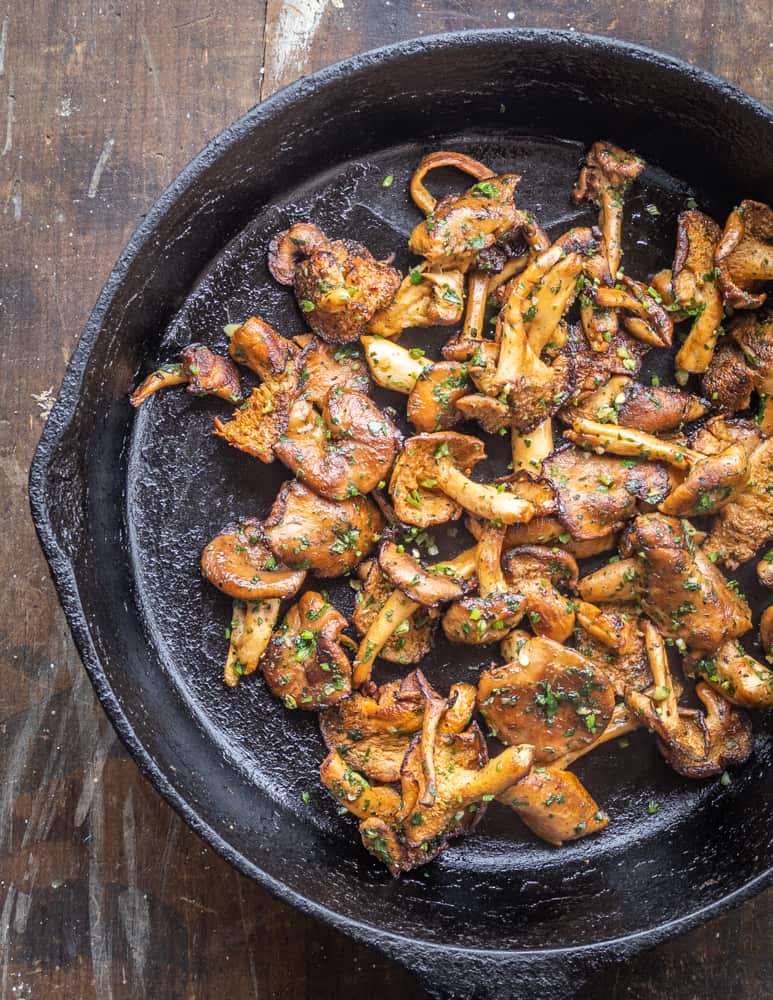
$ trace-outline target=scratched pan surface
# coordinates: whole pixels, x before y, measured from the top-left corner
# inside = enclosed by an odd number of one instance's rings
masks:
[[[584,147],[601,136],[634,148],[650,162],[627,206],[625,261],[629,272],[645,278],[669,262],[677,215],[690,197],[720,220],[739,197],[769,197],[773,168],[771,112],[716,79],[652,52],[575,34],[501,31],[447,36],[405,44],[335,66],[282,92],[223,133],[180,177],[152,211],[120,260],[85,330],[37,453],[31,477],[33,514],[73,632],[100,699],[144,772],[196,830],[236,866],[281,896],[410,965],[438,992],[479,995],[570,995],[598,964],[649,945],[714,913],[769,882],[773,865],[773,728],[768,717],[756,715],[756,753],[725,788],[715,781],[689,783],[672,774],[644,733],[591,754],[576,770],[612,818],[605,833],[557,851],[536,840],[505,810],[491,808],[477,833],[425,868],[393,881],[359,846],[355,824],[342,818],[316,779],[323,748],[313,715],[283,710],[255,675],[230,692],[220,682],[230,602],[200,580],[200,549],[225,523],[267,513],[286,471],[235,452],[210,434],[213,414],[224,414],[224,404],[171,391],[132,414],[125,397],[139,376],[195,339],[224,350],[223,325],[257,313],[288,335],[304,328],[292,299],[266,272],[266,244],[274,231],[309,218],[334,237],[350,236],[407,266],[406,237],[418,217],[405,192],[411,170],[422,153],[442,145],[464,150],[499,170],[523,174],[518,200],[555,236],[573,224],[593,222],[593,212],[572,206],[569,194]],[[474,680],[486,658],[440,642],[423,667],[442,689],[456,679]],[[482,474],[504,471],[503,442],[491,440]],[[335,604],[351,611],[353,592],[345,580],[327,585]],[[448,331],[430,331],[406,339],[434,354]],[[766,602],[749,568],[738,575],[756,610]],[[667,355],[646,362],[644,372],[668,379],[673,363]],[[440,172],[434,182],[438,194],[459,184],[459,177]],[[466,544],[462,529],[441,541],[453,550]],[[383,393],[378,401],[403,411],[402,398]]]

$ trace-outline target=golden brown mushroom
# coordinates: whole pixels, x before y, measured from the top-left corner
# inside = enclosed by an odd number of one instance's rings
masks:
[[[164,365],[146,377],[143,381],[130,395],[130,402],[136,409],[154,393],[161,389],[176,385],[187,384],[187,391],[194,396],[213,395],[234,403],[241,403],[244,397],[237,368],[230,360],[215,353],[202,344],[191,344],[181,352],[181,363]]]
[[[700,677],[725,699],[733,704],[747,708],[759,708],[773,706],[773,670],[748,655],[736,638],[725,641],[711,656],[694,653],[685,657],[683,664],[686,675]],[[763,648],[767,651],[770,644],[766,644],[761,622],[761,637]]]
[[[430,171],[443,167],[453,167],[477,179],[481,180],[495,176],[493,171],[484,164],[465,154],[458,151],[439,150],[424,156],[419,163],[411,178],[410,187],[411,198],[422,213],[426,215],[430,214],[435,208],[437,201],[427,189],[423,180]]]
[[[771,550],[758,562],[757,569],[757,578],[762,585],[773,590],[773,550]]]
[[[773,280],[773,210],[766,204],[745,199],[729,216],[715,254],[715,263],[719,272],[719,286],[726,303],[737,309],[754,309],[762,305],[767,296],[760,286]]]
[[[587,154],[572,195],[576,204],[585,199],[592,201],[599,209],[599,224],[603,234],[606,254],[610,273],[614,279],[619,269],[622,252],[621,238],[624,198],[629,187],[645,167],[645,162],[637,156],[607,142],[600,141],[593,144]]]
[[[361,340],[369,368],[374,381],[383,388],[392,390],[405,394],[409,394],[424,369],[431,366],[432,362],[424,357],[424,352],[418,349],[409,350],[386,339],[364,335]]]
[[[758,419],[762,433],[766,436],[773,436],[773,310],[767,307],[758,313],[746,313],[733,319],[728,330],[729,334],[741,349],[751,368],[753,384],[760,396],[760,411]]]
[[[431,264],[425,262],[410,271],[402,281],[392,302],[375,313],[368,324],[368,329],[371,334],[387,338],[397,338],[406,329],[453,325],[461,320],[464,307],[464,274],[458,270],[434,270]]]
[[[464,418],[464,414],[457,408],[457,404],[471,389],[466,366],[458,362],[450,361],[440,361],[424,368],[415,383],[408,397],[406,415],[418,432],[431,432],[450,428]]]
[[[691,372],[705,372],[712,358],[723,319],[723,305],[717,282],[714,264],[714,257],[721,234],[719,227],[711,218],[696,210],[688,210],[680,214],[677,223],[677,239],[672,271],[672,285],[675,304],[682,307],[684,314],[695,317],[688,336],[675,356],[676,370]]]
[[[673,334],[673,321],[667,311],[658,300],[660,296],[654,297],[651,287],[623,275],[622,284],[611,287],[604,285],[586,287],[585,294],[597,307],[604,309],[620,309],[623,313],[623,324],[629,333],[644,343],[656,347],[671,346]]]
[[[236,599],[233,603],[232,616],[227,632],[229,647],[224,672],[224,683],[230,687],[235,687],[241,676],[253,673],[257,668],[261,658],[271,638],[274,627],[278,618],[281,601],[277,598],[257,601],[244,601]]]
[[[633,557],[635,564],[633,587],[645,612],[663,634],[691,649],[713,652],[727,639],[741,635],[751,628],[751,615],[745,601],[731,589],[720,571],[693,542],[683,526],[687,523],[658,514],[639,515],[624,534],[620,549],[622,555]]]
[[[574,774],[568,771],[550,767],[539,766],[534,768],[523,778],[497,797],[497,801],[510,807],[527,827],[537,836],[556,847],[602,830],[608,825],[609,818]]]
[[[755,374],[747,362],[742,351],[736,344],[729,342],[722,342],[716,350],[702,378],[701,385],[702,392],[711,403],[712,409],[721,413],[731,414],[745,409],[750,405],[752,392],[755,387]]]
[[[283,623],[273,636],[261,661],[261,669],[271,693],[280,698],[287,708],[315,711],[349,696],[351,689],[352,667],[341,645],[341,633],[347,626],[347,620],[319,593],[307,590],[287,612]]]
[[[725,698],[718,695],[705,683],[696,685],[696,693],[705,710],[679,709],[662,638],[652,623],[645,620],[643,624],[655,687],[648,692],[629,691],[626,696],[628,706],[656,736],[660,752],[673,769],[685,777],[703,778],[722,773],[728,765],[739,764],[747,759],[753,748],[750,720],[744,712],[733,708]]]
[[[353,497],[339,502],[323,499],[297,481],[290,481],[283,484],[263,527],[266,541],[275,556],[287,565],[299,569],[310,569],[320,577],[334,577],[344,575],[372,553],[385,523],[377,507],[365,496]]]
[[[239,524],[235,531],[220,534],[205,546],[201,558],[201,566],[204,577],[217,588],[231,597],[246,601],[257,601],[268,598],[285,598],[293,596],[303,584],[306,575],[305,570],[293,569],[281,565],[266,543],[261,522],[248,519]]]
[[[501,667],[493,667],[481,673],[478,686],[478,705],[492,732],[508,745],[529,744],[535,748],[535,761],[548,762],[560,759],[564,754],[593,743],[603,732],[610,720],[614,706],[614,690],[603,672],[592,662],[576,651],[546,638],[536,637],[524,641],[515,659]]]
[[[400,795],[394,788],[387,785],[372,785],[349,765],[336,750],[331,750],[320,766],[320,780],[341,806],[362,820],[376,818],[388,824],[395,824],[400,808]]]
[[[770,657],[773,657],[773,605],[769,605],[763,612],[760,618],[759,630],[760,636],[760,641],[768,661],[773,662]]]
[[[299,392],[303,398],[321,408],[332,391],[339,390],[351,390],[366,394],[370,391],[371,385],[367,367],[356,345],[339,346],[328,344],[316,337],[310,337],[297,358],[297,367],[299,375]]]
[[[338,500],[370,492],[388,475],[399,449],[400,433],[390,419],[365,395],[359,392],[339,388],[331,391],[326,400],[321,415],[309,404],[296,404],[292,410],[286,433],[274,447],[275,454],[297,477],[322,497]]]
[[[497,487],[475,482],[468,477],[472,469],[485,455],[482,443],[476,438],[450,431],[417,435],[407,440],[394,466],[389,487],[397,515],[404,523],[425,527],[457,519],[463,509],[478,516],[507,523],[529,520],[535,511],[533,505],[510,492],[505,483]]]
[[[387,661],[404,665],[420,662],[431,650],[436,621],[435,617],[424,609],[419,610],[398,624],[390,637],[380,649],[379,656]],[[362,637],[367,634],[382,608],[396,589],[382,573],[377,560],[373,559],[361,564],[357,571],[362,581],[361,587],[356,593],[352,623]]]
[[[310,328],[325,341],[341,344],[350,343],[366,332],[369,323],[377,311],[389,305],[396,294],[401,281],[399,273],[389,264],[377,261],[363,245],[349,240],[329,240],[315,227],[301,223],[303,231],[299,237],[297,226],[277,235],[272,242],[269,252],[269,266],[275,278],[284,284],[292,268],[292,281],[299,306]]]
[[[575,621],[574,603],[560,592],[559,587],[572,592],[577,587],[578,569],[574,556],[564,550],[535,545],[510,548],[502,558],[507,591],[522,596],[523,608],[534,632],[557,642],[564,642],[573,632]]]
[[[575,631],[575,642],[577,650],[598,665],[609,679],[617,695],[622,697],[627,689],[642,690],[652,683],[643,634],[640,625],[640,615],[636,605],[631,602],[611,601],[597,606],[579,600],[576,611],[577,627]]]
[[[617,375],[611,377],[604,385],[582,399],[563,408],[560,415],[570,423],[577,416],[603,423],[612,423],[650,433],[660,433],[678,428],[684,423],[696,420],[708,413],[709,405],[698,397],[673,387],[646,386],[628,376]]]
[[[463,586],[446,573],[425,568],[420,562],[401,545],[388,538],[381,542],[378,558],[379,567],[389,582],[411,599],[425,607],[436,608],[459,598],[463,593]]]

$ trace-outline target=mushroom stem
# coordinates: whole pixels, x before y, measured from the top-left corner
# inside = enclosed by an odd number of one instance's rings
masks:
[[[187,383],[188,379],[185,375],[181,364],[168,364],[149,374],[131,394],[129,400],[132,406],[137,408],[153,394],[162,389]]]
[[[553,335],[562,317],[577,295],[576,280],[583,268],[583,258],[577,251],[566,255],[545,275],[531,300],[532,317],[526,325],[529,344],[535,356],[538,357]]]
[[[487,296],[491,296],[495,291],[514,277],[522,272],[527,266],[529,262],[528,256],[524,256],[511,258],[507,261],[499,272],[489,277],[487,283]]]
[[[625,639],[613,629],[601,608],[588,602],[582,600],[575,602],[576,622],[590,635],[610,649],[619,651],[625,646]]]
[[[548,418],[527,434],[518,434],[513,430],[511,436],[513,471],[524,469],[532,473],[541,471],[543,461],[550,455],[554,448],[552,420]]]
[[[653,689],[659,694],[666,694],[660,701],[658,705],[660,717],[665,721],[677,719],[678,713],[678,705],[669,668],[667,655],[663,638],[649,619],[644,618],[641,625],[645,638],[645,643],[650,669],[653,679]]]
[[[717,293],[704,299],[704,309],[694,322],[687,337],[675,357],[675,369],[694,373],[702,373],[706,371],[714,354],[724,314],[721,297]]]
[[[678,468],[685,470],[704,456],[690,449],[665,442],[654,436],[634,429],[622,428],[617,425],[604,424],[581,417],[576,417],[572,422],[572,429],[565,432],[565,436],[575,443],[594,449],[600,454],[606,452],[622,456],[635,457],[651,461],[663,461]]]
[[[481,339],[484,327],[487,298],[489,291],[489,277],[485,272],[478,270],[470,272],[467,290],[467,303],[461,337],[462,341]]]
[[[773,397],[766,394],[762,394],[762,406],[759,421],[760,430],[764,436],[769,437],[773,435]]]
[[[434,759],[434,752],[435,742],[441,720],[449,706],[448,700],[440,697],[434,690],[430,688],[422,674],[419,674],[419,684],[424,700],[424,710],[422,722],[421,741],[421,751],[422,767],[425,779],[423,792],[419,801],[422,806],[431,807],[435,802],[437,795],[437,783]]]
[[[254,672],[271,638],[273,628],[277,620],[281,603],[279,599],[272,599],[257,602],[234,600],[230,625],[229,647],[224,672],[224,682],[229,687],[236,687],[240,677]]]
[[[507,588],[501,564],[501,555],[507,528],[503,525],[499,526],[489,521],[483,523],[477,546],[476,555],[477,572],[479,595],[484,598],[496,593],[504,592]]]
[[[410,184],[410,192],[412,199],[418,208],[426,215],[431,214],[438,201],[432,196],[423,183],[425,177],[431,170],[446,166],[455,167],[479,180],[494,177],[495,173],[483,164],[476,160],[462,153],[453,151],[437,151],[423,157],[412,176]]]
[[[603,234],[610,273],[615,276],[619,270],[622,253],[622,237],[623,199],[620,192],[609,186],[604,186],[600,193],[599,216],[599,223]]]
[[[371,374],[375,382],[381,387],[406,394],[410,393],[425,368],[430,367],[432,363],[426,359],[415,359],[409,350],[389,340],[374,336],[362,336],[360,339]]]
[[[634,557],[611,562],[579,580],[578,589],[583,601],[593,604],[597,604],[612,600],[619,601],[629,601],[636,600],[638,593],[638,582],[640,577],[639,560]]]
[[[504,524],[527,522],[535,515],[535,508],[530,502],[522,499],[505,490],[501,491],[495,487],[475,482],[461,472],[449,461],[438,461],[436,474],[437,484],[443,492],[470,513],[486,519],[498,521]]]
[[[565,770],[575,761],[603,744],[641,728],[641,724],[625,703],[618,703],[614,708],[609,723],[599,738],[592,743],[568,753],[551,764],[551,770]]]

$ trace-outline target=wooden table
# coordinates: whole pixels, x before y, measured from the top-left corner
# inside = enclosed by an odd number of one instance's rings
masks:
[[[512,0],[241,0],[24,0],[0,5],[0,308],[4,378],[0,384],[0,502],[7,530],[0,537],[4,573],[0,590],[0,715],[3,779],[0,785],[0,997],[81,1000],[201,998],[425,997],[411,976],[374,953],[288,908],[239,875],[196,838],[141,777],[102,715],[70,639],[29,519],[26,492],[27,466],[69,355],[113,261],[155,198],[207,139],[278,87],[325,64],[376,45],[449,29],[538,25],[597,32],[637,41],[678,55],[723,75],[763,100],[773,100],[770,2],[736,4],[722,0],[634,3]],[[732,913],[596,979],[584,996],[758,999],[771,994],[773,889]]]

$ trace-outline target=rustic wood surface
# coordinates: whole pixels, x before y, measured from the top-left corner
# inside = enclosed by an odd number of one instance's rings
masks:
[[[3,572],[0,588],[0,749],[0,998],[26,998],[266,998],[426,996],[409,974],[278,902],[235,872],[193,835],[141,777],[107,724],[74,651],[30,523],[26,493],[27,468],[51,399],[83,323],[116,256],[154,199],[206,140],[274,89],[313,69],[378,44],[449,29],[535,25],[594,31],[651,45],[712,69],[769,103],[773,100],[771,1],[696,0],[643,2],[506,0],[157,0],[13,0],[0,4],[0,295],[2,370],[0,382],[0,503],[6,529],[0,538]],[[730,914],[598,978],[592,996],[621,998],[759,998],[771,996],[773,890]]]

